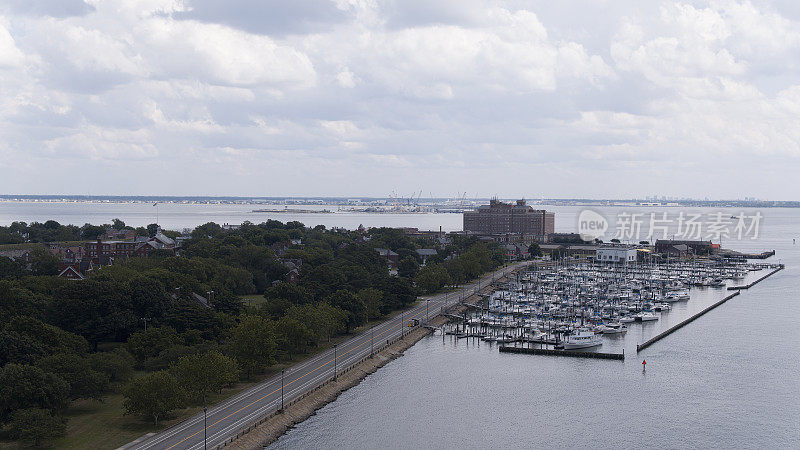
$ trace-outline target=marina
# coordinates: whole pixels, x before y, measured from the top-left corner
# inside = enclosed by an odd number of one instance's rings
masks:
[[[514,279],[495,284],[496,290],[468,307],[462,315],[446,314],[450,321],[440,332],[457,340],[463,339],[499,345],[502,352],[556,355],[585,356],[592,353],[616,356],[597,356],[623,359],[625,340],[629,330],[636,328],[638,332],[628,339],[642,339],[642,330],[662,322],[659,333],[646,333],[647,341],[636,347],[640,351],[736,296],[739,292],[726,296],[726,289],[750,287],[784,268],[782,264],[751,263],[735,260],[700,258],[665,262],[643,262],[632,264],[610,264],[591,261],[559,261],[548,264],[534,264],[526,271],[519,272]]]

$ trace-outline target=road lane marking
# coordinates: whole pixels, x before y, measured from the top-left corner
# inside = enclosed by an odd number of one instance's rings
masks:
[[[202,428],[197,432],[183,439],[177,443],[167,448],[171,449],[178,445],[195,436],[201,432],[210,428],[251,406],[278,392],[282,388],[278,388],[269,393],[216,421],[210,425]],[[444,297],[437,300],[426,299],[426,302],[447,302],[450,298],[464,293],[471,288],[479,288],[482,282],[490,278],[490,276],[486,276],[483,280],[479,280],[477,284],[470,284],[464,287],[461,292],[443,293],[438,297]],[[342,357],[361,347],[392,330],[398,327],[398,325],[405,325],[405,319],[401,317],[401,322],[383,331],[376,336],[365,339],[365,341],[342,354]],[[147,448],[157,443],[174,436],[178,432],[183,429],[194,425],[191,418],[186,425],[179,430],[175,430],[161,439],[156,439],[148,443]],[[331,359],[299,377],[294,379],[288,383],[284,384],[284,388],[289,385],[330,364],[334,359]],[[275,380],[271,380],[262,385],[262,387],[258,387],[251,392],[245,393],[248,395],[243,395],[242,399],[250,395],[253,394],[272,383],[278,382]],[[427,311],[426,318],[428,318],[429,314],[428,308],[423,309],[422,305],[418,305],[419,312],[409,317],[413,319]],[[361,336],[353,338],[352,345],[359,341],[361,337],[366,338],[366,331]],[[313,359],[305,364],[301,363],[298,369],[313,362]],[[390,321],[386,322],[387,326],[393,322],[397,318],[396,316]],[[242,418],[233,423],[235,424],[241,422]],[[224,402],[225,406],[229,406],[229,402]],[[251,417],[252,413],[245,416],[246,417]],[[339,357],[338,354],[335,359],[338,361]],[[214,436],[219,435],[219,432],[214,434]],[[196,418],[199,425],[199,417]],[[505,271],[501,276],[506,275]],[[351,343],[349,342],[344,344],[347,345]],[[264,409],[264,406],[258,410]],[[414,311],[413,307],[410,312]],[[382,327],[378,324],[378,328]],[[309,382],[303,384],[303,386],[308,383]],[[226,429],[230,428],[229,425]],[[351,358],[347,358],[346,361]],[[241,399],[237,399],[238,402]]]
[[[169,450],[202,432],[212,427],[247,408],[280,391],[280,387],[271,392],[233,412],[198,431],[167,448]],[[400,325],[401,324],[396,324],[374,337],[370,338],[341,355],[344,356],[353,351],[370,342]],[[330,360],[284,385],[284,387],[293,383],[301,379],[334,361]],[[415,318],[424,312],[422,311],[410,317]],[[338,360],[338,355],[335,360]]]

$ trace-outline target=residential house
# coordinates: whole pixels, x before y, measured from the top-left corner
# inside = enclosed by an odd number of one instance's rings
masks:
[[[58,277],[73,280],[82,280],[86,277],[80,272],[79,264],[68,264],[63,267],[59,272]]]
[[[50,251],[56,256],[63,261],[69,263],[75,263],[83,259],[85,252],[85,247],[81,246],[70,246],[66,247],[58,244],[49,244],[48,246]]]
[[[12,250],[0,250],[0,256],[8,258],[14,261],[23,263],[28,264],[31,258],[30,252],[31,253],[30,249],[14,249]]]
[[[438,254],[437,250],[433,249],[420,249],[416,250],[417,254],[421,257],[422,261],[422,266],[425,266],[428,258],[437,256]]]
[[[374,250],[385,259],[390,268],[397,269],[399,262],[399,255],[395,252],[389,249],[379,248],[375,248]]]

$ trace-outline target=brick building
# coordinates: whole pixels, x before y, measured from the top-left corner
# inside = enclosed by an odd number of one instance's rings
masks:
[[[515,204],[505,203],[493,198],[488,205],[479,206],[475,211],[468,211],[463,213],[463,226],[465,232],[483,235],[499,235],[506,234],[529,235],[535,236],[539,240],[544,240],[546,236],[554,232],[554,213],[543,210],[536,210],[526,204],[525,200],[517,200]]]

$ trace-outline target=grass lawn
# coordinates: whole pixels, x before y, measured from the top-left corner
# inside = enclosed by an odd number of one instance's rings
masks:
[[[46,248],[44,244],[38,243],[21,243],[19,244],[0,244],[0,250],[13,250],[32,249],[37,247]]]
[[[202,411],[202,406],[193,406],[173,413],[159,422],[158,428],[154,427],[151,421],[139,416],[124,415],[123,403],[124,399],[121,394],[112,394],[105,397],[102,402],[95,400],[79,400],[74,402],[64,415],[68,418],[67,435],[52,442],[52,448],[89,449],[115,449],[148,433],[163,430],[192,416]],[[224,389],[220,394],[213,394],[209,396],[209,404],[215,404],[246,389],[255,383],[239,383],[231,389]]]

